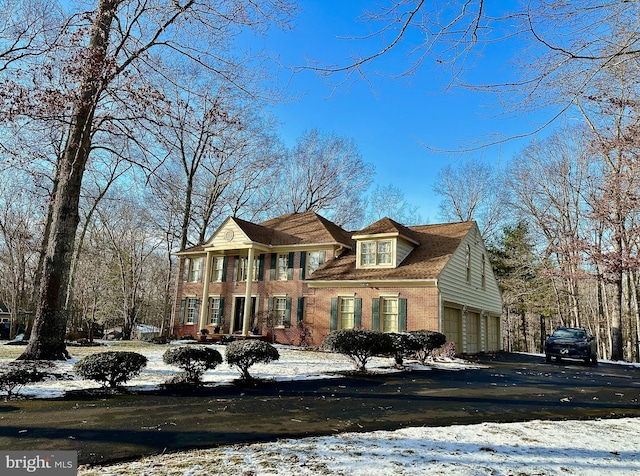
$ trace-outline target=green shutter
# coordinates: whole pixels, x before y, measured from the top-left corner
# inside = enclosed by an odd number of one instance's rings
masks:
[[[286,310],[284,318],[284,323],[285,327],[290,327],[291,325],[291,317],[292,303],[292,299],[290,298],[286,298]]]
[[[372,329],[375,330],[380,330],[380,298],[374,298],[372,301]]]
[[[304,297],[300,297],[298,298],[297,317],[297,322],[299,323],[303,321],[304,315]]]
[[[222,276],[221,281],[224,282],[226,281],[227,271],[228,262],[228,258],[229,257],[225,256],[223,258],[223,265]]]
[[[239,256],[234,256],[233,261],[233,282],[237,282],[238,280],[238,270]]]
[[[186,307],[186,303],[187,299],[185,298],[184,297],[181,301],[180,307],[179,318],[179,324],[183,324],[184,322]]]
[[[271,254],[270,273],[270,280],[275,280],[276,278],[277,256],[277,253],[273,253]]]
[[[399,298],[398,301],[398,332],[407,332],[407,298]]]
[[[300,280],[305,279],[305,275],[306,259],[307,252],[303,250],[300,254]]]
[[[287,279],[289,280],[293,280],[294,252],[290,252],[288,255],[288,260]]]
[[[264,254],[260,254],[258,258],[258,281],[260,281],[264,280],[264,260],[265,256]]]
[[[338,298],[331,298],[330,323],[330,331],[337,330],[338,326]]]
[[[354,328],[358,328],[362,326],[362,298],[354,298]]]
[[[216,324],[221,325],[222,325],[223,321],[224,300],[224,297],[220,297],[219,300],[219,307]]]

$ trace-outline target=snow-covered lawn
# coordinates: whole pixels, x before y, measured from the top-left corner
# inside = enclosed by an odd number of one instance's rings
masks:
[[[238,475],[247,476],[280,475],[362,475],[368,476],[434,474],[477,475],[567,475],[640,474],[640,418],[626,418],[611,420],[585,421],[537,421],[504,424],[486,423],[476,425],[418,428],[366,433],[346,433],[328,437],[319,437],[246,445],[239,445],[150,457],[127,463],[91,468],[80,468],[78,474],[83,476],[104,475]],[[352,369],[352,364],[341,355],[277,346],[281,356],[279,361],[253,367],[252,375],[280,380],[289,379],[330,378],[337,371]],[[149,360],[146,370],[127,385],[138,388],[154,388],[179,371],[162,363],[162,355],[167,347],[134,342],[117,342],[107,347],[114,350],[133,350],[144,354]],[[23,388],[21,394],[37,398],[59,396],[69,389],[96,387],[94,382],[73,379],[35,384]],[[205,374],[204,381],[223,385],[239,377],[238,371],[223,364],[216,369]],[[58,364],[56,372],[72,375],[72,365],[86,355],[106,348],[69,348],[74,358],[68,362]],[[22,352],[23,346],[0,346],[0,365],[4,366]],[[433,366],[454,370],[471,367],[461,360],[434,362]],[[390,359],[374,359],[368,367],[378,372],[392,371]],[[224,356],[224,346],[217,348]]]

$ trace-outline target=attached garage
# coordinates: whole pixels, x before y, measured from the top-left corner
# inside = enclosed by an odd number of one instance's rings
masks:
[[[480,314],[473,312],[468,312],[466,318],[466,340],[467,342],[466,353],[476,353],[481,350],[480,345],[481,332],[480,321]]]
[[[500,316],[488,316],[487,321],[487,352],[499,351],[501,347],[500,336]]]
[[[454,342],[458,353],[462,351],[462,332],[461,325],[462,311],[459,309],[449,307],[445,307],[443,311],[443,332],[448,342]]]

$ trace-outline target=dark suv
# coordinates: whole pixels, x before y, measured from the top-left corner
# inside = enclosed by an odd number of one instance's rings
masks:
[[[560,327],[555,329],[552,335],[547,337],[545,344],[545,357],[547,362],[551,362],[553,356],[559,362],[562,358],[579,359],[587,363],[597,364],[597,348],[595,338],[588,329],[582,328],[574,328]]]

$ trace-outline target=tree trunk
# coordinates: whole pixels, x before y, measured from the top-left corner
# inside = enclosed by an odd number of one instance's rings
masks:
[[[58,162],[59,180],[51,203],[52,221],[44,263],[42,279],[34,324],[29,343],[24,352],[19,358],[25,360],[56,360],[68,358],[64,340],[67,323],[66,293],[69,279],[76,233],[79,222],[79,200],[83,175],[90,153],[94,114],[104,84],[103,73],[111,25],[119,0],[100,0],[93,22],[83,75],[80,80],[78,99],[71,117],[70,131],[64,152]]]

